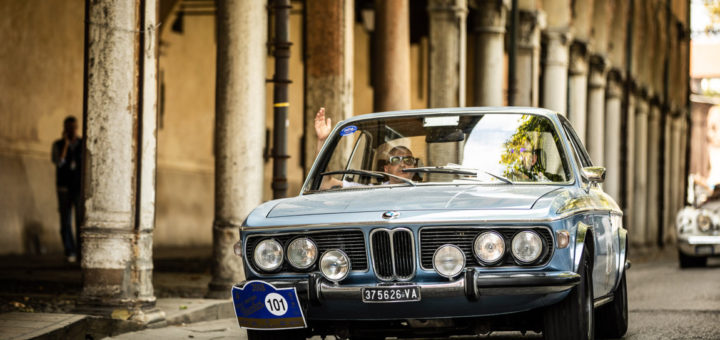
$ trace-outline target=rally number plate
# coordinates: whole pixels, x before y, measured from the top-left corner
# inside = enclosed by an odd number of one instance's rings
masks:
[[[271,284],[261,281],[248,281],[243,287],[233,286],[232,291],[232,296],[236,314],[240,327],[262,330],[271,329],[282,329],[305,328],[306,324],[302,308],[296,291],[294,287],[288,288],[277,288]]]
[[[393,286],[391,287],[370,287],[362,289],[362,301],[366,303],[382,303],[405,302],[411,302],[420,301],[421,297],[420,292],[420,288],[417,286]]]

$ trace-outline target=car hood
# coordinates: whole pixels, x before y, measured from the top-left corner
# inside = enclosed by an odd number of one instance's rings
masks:
[[[307,215],[333,214],[363,212],[405,211],[424,210],[524,210],[531,209],[537,200],[547,194],[559,188],[558,186],[532,185],[478,185],[474,186],[436,186],[396,187],[346,190],[341,192],[333,192],[304,195],[279,201],[267,214],[267,218]]]

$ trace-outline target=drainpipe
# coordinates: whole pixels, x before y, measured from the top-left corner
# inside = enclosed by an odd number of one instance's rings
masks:
[[[633,90],[632,85],[632,65],[633,51],[634,20],[635,0],[629,0],[629,6],[627,28],[627,36],[625,49],[626,51],[626,62],[625,79],[621,119],[622,123],[621,136],[628,136],[628,123],[629,115],[634,113],[628,112],[629,108],[630,92]],[[627,175],[621,176],[620,192],[623,210],[632,203],[628,201],[628,191],[633,189],[628,187]],[[620,163],[622,169],[626,169],[628,164],[631,160],[627,158],[627,139],[623,137],[622,140],[621,150],[626,150],[622,154]],[[628,226],[629,221],[626,220],[624,224]]]
[[[517,47],[518,25],[519,17],[518,0],[512,0],[511,11],[509,48],[508,57],[509,61],[508,70],[508,106],[514,106],[516,102],[515,98],[517,89],[516,64],[517,66]]]
[[[286,197],[287,193],[286,163],[288,158],[287,151],[287,128],[289,124],[288,115],[289,104],[288,93],[288,86],[291,82],[289,78],[289,68],[290,46],[292,45],[289,41],[289,12],[291,8],[290,0],[275,0],[272,6],[275,16],[275,36],[272,43],[274,47],[273,55],[275,59],[275,74],[272,80],[274,84],[273,101],[274,111],[273,120],[273,175],[272,186],[274,199]]]

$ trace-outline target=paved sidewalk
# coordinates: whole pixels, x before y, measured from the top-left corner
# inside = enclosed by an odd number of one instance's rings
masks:
[[[70,314],[38,313],[13,312],[9,313],[0,314],[0,339],[5,340],[33,339],[39,337],[54,339],[63,339],[84,338],[88,316],[84,315]]]

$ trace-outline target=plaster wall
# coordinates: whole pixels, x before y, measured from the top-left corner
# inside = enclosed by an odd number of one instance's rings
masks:
[[[0,198],[0,253],[41,252],[61,252],[55,183],[55,171],[50,159],[51,143],[61,137],[63,119],[70,114],[82,118],[83,94],[83,64],[84,2],[80,0],[31,0],[27,1],[0,1],[0,69],[0,165],[0,187],[3,193]]]
[[[82,119],[83,101],[84,0],[30,0],[26,1],[0,1],[0,69],[0,152],[0,187],[5,192],[0,199],[0,228],[4,236],[0,241],[0,254],[35,252],[61,253],[54,171],[50,158],[51,142],[60,137],[63,119],[70,114]],[[212,242],[214,167],[213,144],[216,44],[214,15],[184,16],[182,33],[173,31],[172,25],[177,15],[173,12],[162,22],[159,52],[159,89],[156,215],[153,243],[155,247],[210,247]],[[302,135],[303,83],[301,2],[293,2],[290,33],[292,43],[290,65],[290,99],[287,172],[290,196],[297,195],[304,180],[300,159],[300,139]],[[354,114],[372,113],[373,90],[370,84],[370,33],[361,23],[354,23]],[[427,108],[427,38],[420,43],[411,45],[411,108]],[[272,130],[272,84],[268,83],[266,89],[266,128]],[[272,160],[265,163],[264,200],[271,199]],[[268,56],[266,78],[273,78],[274,58]]]

